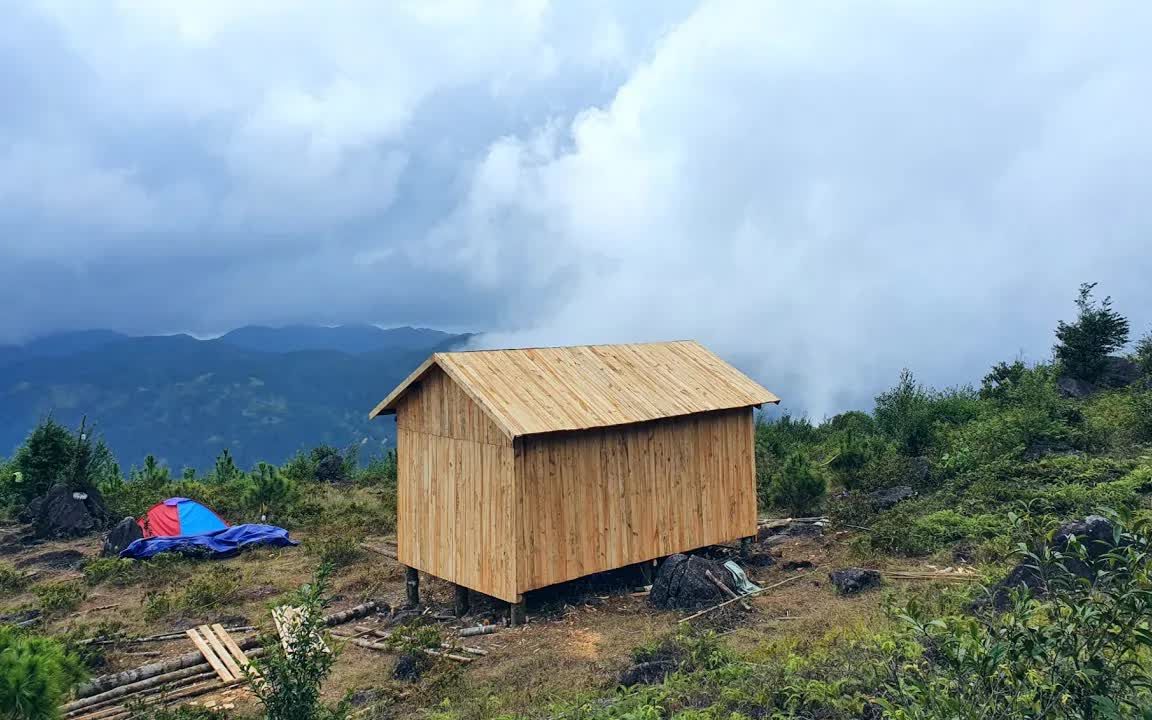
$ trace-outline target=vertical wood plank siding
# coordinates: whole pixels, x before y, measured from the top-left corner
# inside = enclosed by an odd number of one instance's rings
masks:
[[[516,584],[520,592],[662,556],[755,534],[756,520],[752,409],[743,408],[687,416],[628,426],[526,437],[516,441],[516,489],[519,535]]]
[[[398,495],[397,522],[397,555],[400,562],[433,575],[502,599],[513,599],[516,593],[513,448],[510,441],[458,386],[437,369],[425,376],[420,387],[405,397],[397,413]]]

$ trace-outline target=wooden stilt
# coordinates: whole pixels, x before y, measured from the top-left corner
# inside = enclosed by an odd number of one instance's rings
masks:
[[[419,571],[415,568],[409,566],[406,570],[406,581],[407,599],[409,607],[414,608],[420,606],[419,583]]]
[[[522,596],[518,596],[518,601],[509,604],[510,626],[515,627],[526,624],[526,606]]]
[[[653,582],[655,571],[654,561],[645,561],[638,564],[643,585],[651,585]]]
[[[740,547],[739,556],[741,560],[745,561],[749,558],[751,545],[753,538],[751,537],[743,537],[740,542]]]
[[[470,593],[467,587],[460,585],[455,585],[455,617],[461,617],[469,613],[470,607]]]

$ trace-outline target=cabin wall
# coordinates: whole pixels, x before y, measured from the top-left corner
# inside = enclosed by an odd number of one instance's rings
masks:
[[[522,592],[598,572],[756,534],[756,505],[752,408],[741,408],[603,429],[530,436],[517,440],[515,471],[518,532],[517,585]]]
[[[419,387],[409,392],[397,407],[397,555],[400,562],[437,577],[501,599],[516,600],[514,488],[514,460],[512,443],[472,400],[437,368],[426,376]]]

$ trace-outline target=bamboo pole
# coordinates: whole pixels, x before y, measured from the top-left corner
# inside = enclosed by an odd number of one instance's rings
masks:
[[[772,585],[767,586],[737,598],[728,600],[711,607],[707,608],[687,617],[680,619],[679,623],[687,622],[706,614],[744,598],[751,597],[762,593],[768,590],[779,587],[795,580],[810,576],[816,573],[820,568],[818,567],[810,572],[800,575],[793,576]]]

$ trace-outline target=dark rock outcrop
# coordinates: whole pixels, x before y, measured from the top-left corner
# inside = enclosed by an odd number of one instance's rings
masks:
[[[54,485],[46,494],[32,501],[26,509],[24,515],[28,521],[34,525],[37,536],[44,538],[70,538],[84,536],[104,529],[109,523],[109,517],[101,496],[98,490],[74,491],[63,485]]]
[[[1136,383],[1142,379],[1143,374],[1138,364],[1129,358],[1114,356],[1109,356],[1104,359],[1104,364],[1099,377],[1093,382],[1069,376],[1063,376],[1057,379],[1057,386],[1060,392],[1066,397],[1078,399],[1085,398],[1103,389],[1113,389],[1127,387]]]
[[[829,576],[830,580],[840,594],[845,595],[853,595],[875,587],[879,587],[881,583],[881,574],[875,570],[856,568],[848,568],[831,572]]]
[[[105,538],[101,553],[105,557],[116,556],[125,548],[134,541],[143,537],[143,532],[135,518],[129,516],[124,518],[111,529]]]
[[[1085,549],[1089,560],[1097,558],[1114,548],[1114,525],[1106,518],[1092,514],[1081,521],[1069,522],[1059,527],[1050,540],[1051,549],[1062,553],[1067,551],[1070,539],[1074,536]],[[991,589],[991,606],[998,611],[1004,611],[1010,604],[1012,591],[1021,587],[1036,598],[1045,595],[1045,582],[1037,569],[1028,562],[1020,562],[1007,577]],[[1067,557],[1063,562],[1064,567],[1077,577],[1090,578],[1092,574],[1091,565],[1076,558]],[[977,607],[988,604],[986,600],[976,603]]]
[[[662,564],[655,578],[649,597],[652,604],[658,608],[687,610],[704,608],[719,603],[728,598],[706,574],[710,574],[735,592],[736,588],[730,572],[719,563],[698,555],[675,554],[669,557]]]
[[[865,497],[875,510],[880,511],[886,510],[905,500],[912,498],[916,495],[916,491],[909,485],[894,486],[896,487],[882,489],[870,493]]]

